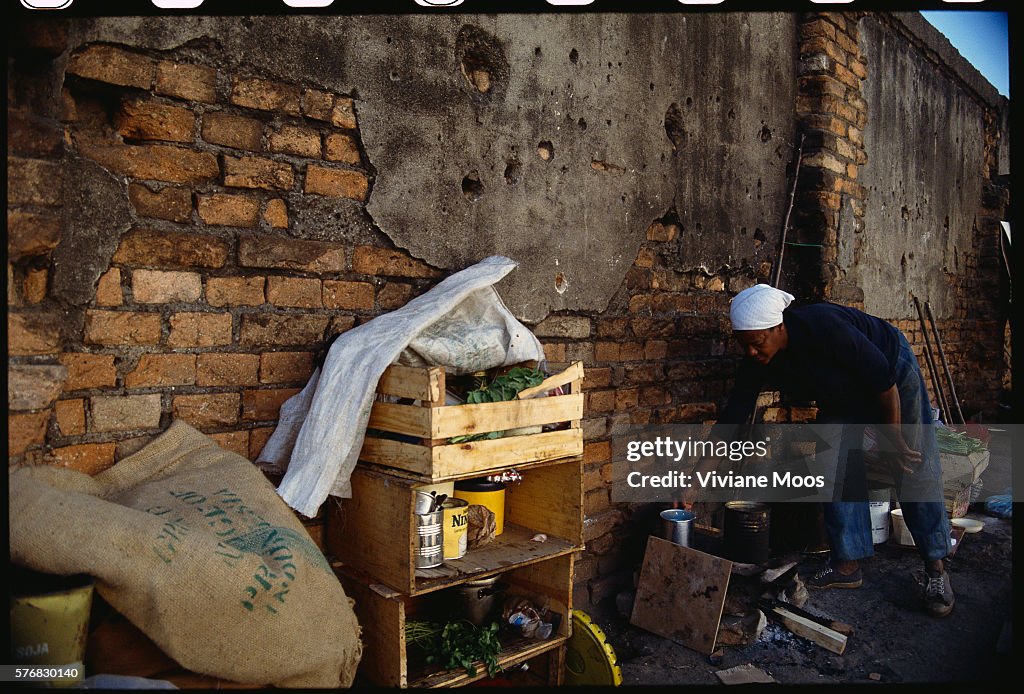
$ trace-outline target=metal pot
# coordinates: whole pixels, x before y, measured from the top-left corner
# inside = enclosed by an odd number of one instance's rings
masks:
[[[452,588],[455,605],[455,611],[477,626],[486,626],[493,618],[496,605],[495,597],[507,591],[507,584],[497,583],[500,575],[469,581]]]

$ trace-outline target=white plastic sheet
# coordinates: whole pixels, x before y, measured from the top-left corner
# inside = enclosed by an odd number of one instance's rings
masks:
[[[328,352],[323,368],[316,370],[303,390],[282,404],[278,425],[255,462],[286,472],[277,492],[287,504],[305,516],[313,517],[329,495],[351,498],[350,476],[360,453],[378,379],[386,368],[397,361],[411,365],[443,365],[452,372],[462,373],[533,360],[544,361],[543,347],[531,331],[519,322],[505,306],[492,286],[517,266],[515,262],[503,256],[492,256],[452,275],[398,310],[382,315],[339,336]]]

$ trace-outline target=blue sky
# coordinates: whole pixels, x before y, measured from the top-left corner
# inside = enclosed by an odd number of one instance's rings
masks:
[[[1009,80],[1008,35],[1007,12],[969,11],[921,11],[922,15],[951,41],[954,47],[987,78],[1003,96],[1009,97]]]

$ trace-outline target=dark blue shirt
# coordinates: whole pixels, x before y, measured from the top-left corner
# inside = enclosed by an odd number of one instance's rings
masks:
[[[815,401],[820,415],[852,422],[870,423],[880,421],[879,394],[890,388],[896,381],[895,368],[899,352],[901,335],[897,328],[883,320],[858,310],[826,302],[801,306],[789,306],[782,316],[788,333],[788,347],[777,353],[769,364],[763,365],[746,356],[740,363],[727,406],[718,420],[719,425],[735,425],[744,422],[754,409],[759,392],[763,390],[779,390],[790,399]],[[731,438],[722,427],[717,427],[719,435]]]

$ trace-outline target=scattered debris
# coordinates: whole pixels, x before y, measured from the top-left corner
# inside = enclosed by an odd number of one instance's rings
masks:
[[[775,683],[777,681],[767,673],[751,664],[745,664],[724,670],[716,671],[716,675],[721,682],[726,685],[731,685],[755,683]]]
[[[723,662],[725,653],[723,648],[719,648],[707,656],[708,663],[712,665],[719,665]]]
[[[871,672],[873,673],[869,673],[868,678],[873,681],[880,681],[881,679],[881,674],[876,672]]]
[[[738,645],[748,645],[757,641],[760,637],[761,633],[767,624],[767,619],[764,613],[759,610],[753,610],[744,615],[726,615],[721,618],[716,643],[729,646]]]

